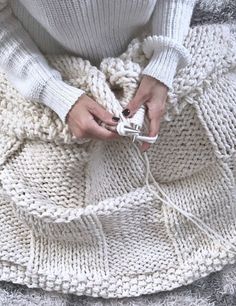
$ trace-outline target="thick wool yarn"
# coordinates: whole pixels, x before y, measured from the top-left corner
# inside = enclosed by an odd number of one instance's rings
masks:
[[[133,296],[167,290],[189,283],[214,271],[222,269],[226,264],[235,262],[236,256],[224,247],[216,237],[210,237],[188,218],[156,197],[145,185],[146,167],[131,140],[127,136],[112,142],[76,139],[53,111],[46,106],[24,99],[1,74],[0,91],[0,122],[1,126],[0,167],[1,190],[0,207],[0,279],[39,288],[81,295],[101,296],[105,298]],[[166,112],[162,122],[158,140],[147,152],[152,174],[162,189],[178,207],[197,217],[232,245],[236,245],[235,193],[236,101],[236,80],[233,76],[236,65],[235,40],[227,25],[206,25],[190,28],[184,44],[191,54],[191,61],[187,67],[179,70],[175,77],[173,88],[169,93]],[[48,57],[49,62],[59,70],[68,83],[83,89],[98,102],[114,113],[119,112],[115,105],[125,106],[133,96],[138,86],[140,73],[147,62],[141,39],[133,39],[125,52],[116,58],[106,58],[101,62],[99,70],[84,59],[65,55]],[[151,188],[156,191],[156,185],[150,181]],[[144,121],[144,133],[147,129],[147,120]]]

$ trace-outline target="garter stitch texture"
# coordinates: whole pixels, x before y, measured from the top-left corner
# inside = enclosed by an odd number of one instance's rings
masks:
[[[236,255],[222,247],[218,240],[210,237],[176,209],[171,208],[151,193],[145,184],[146,168],[131,140],[125,137],[111,142],[76,139],[54,111],[46,106],[25,99],[14,89],[2,74],[0,85],[0,174],[1,186],[0,209],[0,279],[33,287],[81,295],[101,296],[105,298],[133,296],[172,289],[189,283],[214,271],[222,269],[226,264],[235,262]],[[158,140],[147,152],[152,175],[171,200],[180,208],[196,216],[232,244],[236,245],[235,193],[236,103],[236,80],[232,76],[236,66],[235,39],[227,25],[205,25],[190,28],[184,44],[191,54],[191,62],[177,73],[174,80],[173,88],[169,93],[166,112],[163,118]],[[118,106],[125,106],[132,98],[139,84],[140,73],[147,62],[140,39],[134,38],[125,52],[116,58],[105,58],[98,69],[82,58],[64,55],[48,56],[50,63],[61,72],[65,81],[84,90],[99,103],[118,116],[120,110]],[[143,126],[143,132],[147,132],[147,119]],[[151,189],[156,190],[155,184],[150,182]]]

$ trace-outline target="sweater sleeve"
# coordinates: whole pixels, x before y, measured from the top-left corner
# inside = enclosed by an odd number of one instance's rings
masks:
[[[66,121],[66,116],[71,108],[77,100],[84,92],[83,90],[69,85],[63,81],[60,72],[52,68],[48,63],[45,58],[18,19],[13,14],[7,0],[0,0],[0,68],[3,73],[5,73],[6,77],[17,90],[26,98],[46,105],[56,112],[64,124]]]
[[[142,72],[143,75],[149,75],[157,79],[163,83],[169,88],[172,88],[173,79],[178,69],[185,67],[190,61],[190,55],[188,50],[183,45],[184,40],[189,30],[191,19],[196,0],[157,0],[157,2],[151,17],[151,33],[143,41],[143,51],[149,60],[148,64],[144,68]]]

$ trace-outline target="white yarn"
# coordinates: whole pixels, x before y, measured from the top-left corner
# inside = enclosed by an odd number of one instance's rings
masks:
[[[221,235],[215,231],[206,224],[200,219],[196,216],[182,209],[175,204],[171,200],[165,193],[156,181],[153,176],[150,170],[149,161],[146,151],[144,154],[145,159],[144,159],[134,141],[133,143],[137,150],[138,154],[144,163],[147,170],[145,181],[149,191],[155,195],[159,200],[180,212],[183,215],[190,220],[212,239],[216,237],[220,243],[221,246],[228,251],[236,255],[236,246],[228,241]],[[167,46],[176,48],[179,47],[178,51],[181,56],[181,61],[183,61],[179,65],[184,67],[190,63],[190,59],[191,57],[189,51],[184,46],[176,44],[173,40],[167,37],[159,36],[155,36],[145,38],[142,47],[143,51],[147,57],[151,57],[151,51],[149,51],[153,49],[153,44],[161,50]],[[141,127],[143,123],[144,119],[144,113],[145,109],[143,105],[142,106],[131,119],[135,122]],[[166,202],[157,192],[152,190],[148,181],[149,175],[152,179],[154,184],[167,200]],[[235,250],[235,251],[228,249],[227,246],[228,246]],[[125,135],[124,131],[121,135]]]
[[[145,107],[143,104],[134,115],[131,119],[130,117],[130,122],[137,126],[141,129],[141,128],[143,124],[145,113]]]
[[[200,219],[196,216],[184,210],[179,207],[174,203],[172,201],[159,185],[156,181],[152,174],[150,170],[149,161],[147,154],[147,152],[144,152],[144,154],[145,160],[143,157],[138,147],[135,143],[133,143],[138,153],[138,154],[144,163],[146,168],[146,173],[145,182],[147,186],[149,191],[154,194],[157,198],[167,205],[175,209],[181,213],[184,216],[190,220],[201,230],[209,236],[212,240],[215,236],[220,241],[219,243],[223,248],[231,253],[236,255],[236,251],[231,250],[226,247],[227,245],[231,247],[232,249],[236,250],[236,245],[233,244],[228,241],[222,236],[218,233],[212,229]],[[148,180],[150,174],[151,179],[152,178],[153,182],[159,191],[167,200],[167,201],[160,197],[157,191],[152,190]]]

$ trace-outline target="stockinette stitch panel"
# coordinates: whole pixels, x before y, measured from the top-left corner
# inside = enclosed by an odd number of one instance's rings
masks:
[[[223,268],[226,264],[235,262],[235,255],[205,233],[178,211],[168,206],[149,192],[144,183],[146,168],[130,139],[125,137],[111,142],[75,138],[54,112],[47,107],[24,99],[1,74],[0,91],[0,122],[1,126],[0,149],[0,178],[1,182],[0,197],[0,279],[39,288],[80,295],[101,296],[105,298],[133,296],[172,289],[191,282],[212,272]],[[235,40],[227,25],[205,25],[191,28],[184,42],[191,55],[191,61],[187,67],[179,70],[175,77],[173,88],[169,93],[166,113],[163,118],[158,140],[147,152],[153,176],[168,196],[181,208],[195,215],[230,242],[236,245],[235,204],[235,173],[231,166],[235,164],[236,120],[236,82],[230,75],[236,67]],[[49,63],[60,71],[65,81],[84,90],[99,103],[118,116],[118,109],[110,102],[116,100],[123,107],[134,97],[140,78],[140,73],[148,61],[139,38],[135,38],[129,45],[126,51],[117,58],[105,58],[98,69],[82,58],[67,56],[48,56]],[[147,119],[142,128],[147,132]]]

